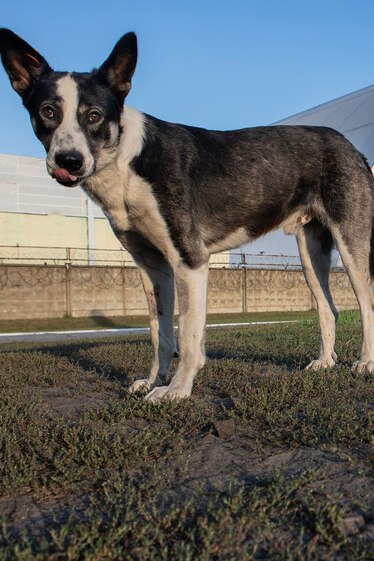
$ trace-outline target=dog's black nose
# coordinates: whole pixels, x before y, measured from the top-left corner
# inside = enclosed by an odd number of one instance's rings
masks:
[[[61,152],[56,154],[55,158],[56,164],[61,168],[65,168],[69,173],[75,172],[81,169],[84,160],[82,154],[76,151],[70,151],[68,152]]]

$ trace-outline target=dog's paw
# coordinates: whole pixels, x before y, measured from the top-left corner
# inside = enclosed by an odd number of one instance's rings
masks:
[[[139,379],[132,383],[128,389],[128,393],[133,393],[143,391],[149,391],[151,387],[151,385],[148,380],[149,379]]]
[[[147,401],[156,402],[163,400],[179,400],[190,396],[191,392],[186,390],[182,388],[174,388],[170,386],[162,386],[155,388],[146,395],[145,398]]]
[[[335,361],[333,357],[330,358],[313,360],[309,364],[305,369],[307,370],[311,370],[315,371],[323,369],[331,368],[335,366]],[[336,354],[335,357],[336,359]]]
[[[352,366],[352,371],[355,372],[364,372],[366,371],[372,373],[374,372],[374,360],[365,361],[363,360],[359,360],[355,362],[354,362]]]

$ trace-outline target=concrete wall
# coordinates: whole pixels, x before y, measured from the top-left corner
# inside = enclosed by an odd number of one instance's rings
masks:
[[[78,258],[80,262],[85,261],[88,265],[88,256],[90,252],[91,262],[96,260],[100,263],[103,259],[108,265],[112,261],[121,262],[125,261],[130,265],[134,265],[132,257],[121,245],[113,233],[107,218],[96,218],[92,219],[94,247],[90,250],[88,224],[88,218],[75,216],[45,215],[0,212],[0,263],[45,264],[63,264],[68,260],[68,248],[72,260]]]
[[[148,313],[147,306],[138,271],[134,268],[125,267],[44,266],[0,265],[0,319],[40,318],[69,316],[78,317],[88,316],[143,315]],[[208,311],[212,313],[306,310],[314,307],[313,299],[300,271],[218,269],[210,269]],[[357,309],[357,303],[345,272],[332,272],[330,282],[336,305],[340,309]]]
[[[41,253],[39,249],[40,259],[48,259],[50,255],[48,251],[48,247],[58,247],[62,245],[69,247],[87,247],[87,220],[82,217],[71,216],[49,215],[28,214],[0,212],[0,236],[1,246],[13,246],[25,247],[34,246],[38,247],[43,246],[47,246],[46,250]],[[13,255],[17,258],[17,253],[10,248],[3,249],[0,249],[0,258],[10,257]],[[63,239],[65,244],[60,244]]]

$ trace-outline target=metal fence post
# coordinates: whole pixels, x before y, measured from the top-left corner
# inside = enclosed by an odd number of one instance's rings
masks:
[[[65,273],[65,288],[66,302],[65,306],[66,310],[66,317],[72,317],[72,308],[71,285],[71,273],[70,269],[71,265],[71,255],[70,248],[66,248],[66,252]]]
[[[126,277],[125,266],[126,265],[122,264],[122,303],[123,315],[126,316],[127,314],[127,309],[126,304],[127,306],[126,283]]]
[[[246,255],[243,253],[241,256],[241,269],[242,271],[241,276],[241,280],[242,302],[242,313],[246,313],[247,311],[247,285],[246,278],[247,274],[246,259]]]

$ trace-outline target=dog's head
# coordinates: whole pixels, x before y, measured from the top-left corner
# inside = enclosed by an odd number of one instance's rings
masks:
[[[131,88],[131,80],[135,69],[137,57],[137,41],[134,33],[128,33],[121,38],[106,61],[98,68],[89,73],[79,73],[55,72],[41,55],[26,42],[8,29],[0,29],[0,52],[3,64],[12,84],[13,89],[21,96],[23,103],[30,114],[32,125],[36,135],[43,144],[47,152],[47,172],[64,186],[72,187],[83,181],[105,166],[118,146],[121,129],[120,119],[124,101]]]

